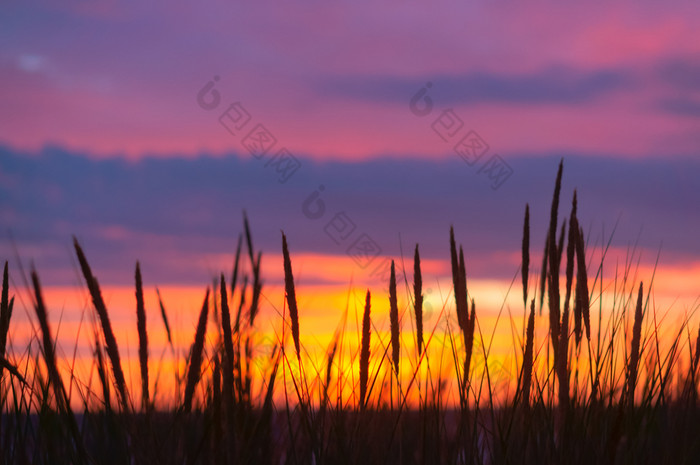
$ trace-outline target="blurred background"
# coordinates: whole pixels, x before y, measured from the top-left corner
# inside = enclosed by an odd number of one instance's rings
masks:
[[[154,289],[157,285],[189,342],[204,291],[221,271],[230,277],[244,209],[250,221],[255,249],[263,250],[264,297],[261,330],[267,332],[283,306],[281,229],[288,235],[304,333],[311,343],[328,341],[345,308],[361,308],[366,288],[375,294],[378,326],[386,315],[389,259],[396,259],[400,275],[411,282],[413,249],[420,243],[427,305],[438,311],[450,301],[449,229],[452,224],[465,252],[470,290],[485,321],[502,309],[520,317],[523,313],[519,273],[523,215],[528,202],[531,214],[531,287],[536,285],[557,165],[565,160],[560,218],[567,217],[575,188],[594,277],[605,249],[604,290],[612,290],[614,277],[630,266],[637,280],[654,281],[654,303],[674,320],[696,310],[700,276],[700,182],[700,5],[696,2],[587,2],[583,4],[442,2],[438,3],[216,2],[186,6],[163,2],[29,2],[2,5],[0,26],[0,259],[10,261],[11,285],[26,309],[12,317],[25,322],[32,304],[21,276],[34,263],[47,289],[49,311],[68,340],[74,342],[89,303],[72,249],[73,234],[83,245],[115,318],[123,323],[119,338],[126,351],[135,352],[134,264],[140,259],[149,307],[149,327],[161,334]],[[411,305],[406,285],[399,299],[404,311]],[[21,347],[23,334],[17,331],[13,342]]]

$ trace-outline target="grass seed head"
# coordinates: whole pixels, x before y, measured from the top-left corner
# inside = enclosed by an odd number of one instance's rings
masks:
[[[143,293],[142,279],[139,262],[137,262],[135,274],[137,311],[137,326],[139,342],[139,359],[142,389],[142,405],[144,410],[148,409],[150,405],[149,384],[148,359],[148,336],[146,322],[146,316]]]
[[[397,376],[399,372],[400,350],[400,332],[397,299],[395,268],[394,262],[392,259],[391,264],[390,284],[389,289],[390,311],[391,342],[392,350],[392,359],[394,370]]]
[[[295,289],[290,257],[286,237],[283,232],[282,237],[283,247],[285,282],[285,288],[291,323],[292,335],[295,347],[297,358],[300,358],[299,325],[299,320],[297,304],[295,293]]]
[[[367,400],[367,392],[369,372],[370,345],[371,329],[370,311],[371,307],[371,299],[370,292],[368,289],[367,291],[362,323],[361,347],[360,358],[360,407],[364,410]]]
[[[418,244],[416,244],[414,256],[414,310],[416,322],[416,343],[419,358],[421,354],[423,346],[423,306],[422,283],[422,278],[420,262],[420,258]]]

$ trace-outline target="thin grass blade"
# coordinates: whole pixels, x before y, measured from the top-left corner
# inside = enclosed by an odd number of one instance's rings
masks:
[[[627,372],[627,402],[630,407],[634,406],[634,399],[638,368],[640,352],[641,333],[643,316],[643,283],[640,283],[634,317],[633,332]]]
[[[528,287],[529,261],[530,224],[529,204],[526,205],[523,229],[522,246],[522,260],[521,269],[523,292],[523,301],[525,307],[527,305]]]

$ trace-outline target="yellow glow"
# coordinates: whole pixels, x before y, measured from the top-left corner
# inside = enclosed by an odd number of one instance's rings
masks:
[[[329,401],[355,405],[358,397],[360,325],[367,285],[361,281],[350,287],[348,278],[357,270],[349,257],[305,255],[293,259],[300,319],[304,389],[316,404],[324,395],[328,356],[336,334],[340,338],[327,390]],[[464,353],[463,340],[456,321],[447,262],[425,260],[424,281],[425,307],[424,333],[428,353],[419,362],[415,339],[415,319],[410,295],[412,271],[408,272],[409,290],[400,279],[398,295],[401,325],[400,393],[410,403],[443,388],[445,402],[459,402],[457,372],[461,372]],[[512,397],[522,358],[525,316],[519,276],[511,287],[511,281],[469,279],[469,294],[475,299],[478,319],[471,365],[472,390],[486,389],[485,354],[488,350],[490,387],[500,398]],[[168,407],[179,399],[177,380],[185,371],[185,363],[206,289],[192,286],[160,286],[173,334],[173,347],[169,347],[154,288],[145,290],[150,356],[150,388],[159,406]],[[101,396],[94,358],[94,334],[99,327],[87,290],[70,287],[46,287],[43,291],[60,360],[60,368],[68,385],[99,403]],[[291,402],[297,402],[295,381],[299,387],[299,368],[290,334],[280,270],[268,263],[271,273],[265,276],[260,312],[250,337],[255,348],[249,369],[253,375],[253,395],[262,397],[271,369],[270,352],[284,339],[285,357],[277,377],[275,400],[285,402],[284,382]],[[700,262],[685,266],[657,268],[650,308],[655,308],[657,321],[663,321],[661,348],[669,347],[683,318],[697,308],[697,295],[692,292],[694,283],[700,282]],[[399,396],[390,361],[388,284],[373,282],[369,288],[372,294],[371,379],[371,403],[398,403]],[[133,404],[140,404],[140,383],[134,288],[127,286],[104,286],[103,293],[111,318]],[[590,277],[592,337],[597,336],[599,308],[602,304],[602,337],[607,339],[610,312],[615,301],[615,312],[622,311],[621,296],[625,296],[627,314],[621,330],[630,334],[635,292],[640,279],[645,281],[645,295],[654,268],[640,266],[622,288],[622,273],[611,269],[604,274],[602,298],[599,285],[593,286],[593,272]],[[24,372],[32,373],[33,361],[27,358],[25,349],[30,342],[36,347],[35,331],[23,311],[14,311],[7,357]],[[536,320],[536,369],[544,378],[551,364],[547,364],[548,315],[546,310]],[[205,347],[211,352],[220,339],[211,313]],[[587,387],[587,348],[583,346],[578,361],[580,382]],[[208,387],[212,366],[204,364],[205,377],[198,389],[200,396]],[[645,336],[650,336],[654,316],[651,310],[645,320]],[[689,332],[694,333],[698,319],[693,315]],[[72,396],[75,408],[81,405],[81,395]],[[531,270],[531,293],[535,287],[536,272]],[[427,383],[428,374],[435,383],[442,378],[443,386]],[[234,316],[240,291],[232,299]],[[617,356],[624,357],[625,349],[620,345]],[[680,353],[683,359],[687,354],[687,343]]]

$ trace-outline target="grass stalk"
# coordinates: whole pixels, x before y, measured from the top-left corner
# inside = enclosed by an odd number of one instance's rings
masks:
[[[229,416],[231,415],[234,403],[234,360],[235,356],[234,349],[234,343],[231,325],[231,318],[230,309],[228,301],[225,280],[222,273],[220,279],[221,307],[221,321],[223,336],[224,353],[223,356],[223,397],[225,410]]]
[[[400,333],[398,307],[397,300],[396,281],[394,260],[391,260],[391,268],[389,292],[390,310],[390,324],[391,336],[392,358],[392,363],[395,374],[398,380],[399,373],[400,351]]]
[[[285,286],[286,297],[290,315],[292,334],[294,344],[297,357],[297,359],[300,359],[300,349],[299,320],[297,303],[296,299],[294,282],[289,252],[286,237],[283,232],[282,236],[283,246]]]
[[[414,256],[414,310],[416,325],[416,345],[419,359],[421,357],[423,345],[423,305],[422,282],[422,277],[419,251],[418,244],[416,244]]]
[[[191,348],[189,365],[183,405],[183,410],[187,412],[191,411],[195,388],[200,379],[200,375],[204,345],[208,317],[210,289],[207,287],[203,304],[200,312],[194,341]]]
[[[525,349],[523,358],[522,377],[522,400],[527,408],[529,407],[533,368],[534,335],[535,315],[535,302],[533,298],[531,301],[530,311],[527,324]]]
[[[640,356],[640,348],[641,334],[643,315],[643,283],[640,283],[634,317],[632,340],[631,345],[628,365],[627,370],[627,388],[626,393],[628,405],[630,408],[634,406],[635,390],[637,379],[638,368]]]
[[[371,307],[371,300],[370,291],[368,290],[366,294],[366,298],[362,322],[362,328],[361,345],[359,369],[360,387],[360,409],[365,410],[367,403],[367,393],[369,374],[370,345],[371,329],[370,311]]]
[[[2,280],[2,288],[0,296],[0,358],[5,359],[7,342],[12,310],[12,304],[9,299],[8,262],[5,261]],[[2,377],[3,367],[0,367],[0,380]]]
[[[149,357],[148,344],[148,336],[146,324],[146,316],[143,293],[142,279],[139,262],[137,262],[135,274],[137,311],[137,326],[139,342],[139,358],[141,379],[142,391],[142,407],[144,411],[150,410],[149,380],[148,357]]]
[[[157,297],[158,299],[161,316],[166,332],[168,342],[172,348],[173,344],[169,321],[167,315],[167,314],[160,292],[158,288],[156,288]]]
[[[529,260],[530,227],[529,203],[526,205],[523,229],[522,248],[522,260],[521,269],[523,293],[523,302],[525,308],[527,306],[528,288]]]
[[[122,368],[117,342],[113,332],[107,309],[104,302],[99,285],[95,276],[93,275],[84,253],[76,238],[74,238],[74,245],[79,261],[82,272],[85,279],[95,308],[98,314],[101,324],[105,340],[107,353],[110,359],[120,401],[123,411],[128,412],[130,409],[124,374]]]

